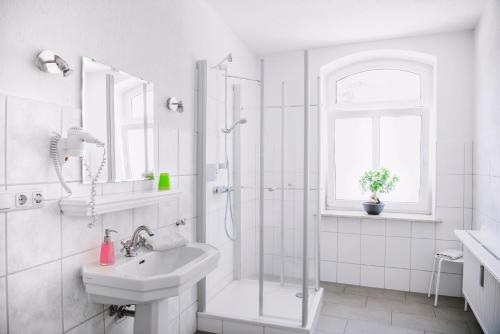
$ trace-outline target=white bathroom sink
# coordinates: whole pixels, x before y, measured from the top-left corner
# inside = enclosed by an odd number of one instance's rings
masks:
[[[139,251],[138,255],[132,258],[119,255],[116,259],[116,263],[111,266],[102,266],[97,262],[85,266],[82,270],[83,282],[91,300],[97,303],[122,305],[129,304],[144,304],[178,295],[182,291],[190,287],[216,268],[220,255],[218,250],[210,245],[198,243],[190,243],[185,246],[165,251]]]

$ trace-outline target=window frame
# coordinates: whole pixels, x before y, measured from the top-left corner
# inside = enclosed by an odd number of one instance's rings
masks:
[[[327,114],[328,130],[327,144],[328,164],[326,176],[327,185],[326,198],[326,208],[332,210],[361,210],[361,204],[364,200],[346,200],[336,199],[335,179],[336,175],[335,152],[335,120],[341,118],[367,117],[372,119],[372,168],[380,167],[380,118],[386,116],[396,117],[401,116],[416,115],[421,117],[420,164],[420,179],[419,202],[415,203],[395,202],[385,202],[387,212],[431,214],[432,204],[432,192],[430,163],[430,118],[433,107],[433,88],[434,84],[433,69],[430,65],[423,63],[401,59],[377,59],[354,63],[336,70],[326,76],[325,105]],[[370,70],[397,70],[414,73],[420,77],[420,99],[416,101],[398,101],[350,104],[337,104],[337,82],[343,78],[351,75]]]

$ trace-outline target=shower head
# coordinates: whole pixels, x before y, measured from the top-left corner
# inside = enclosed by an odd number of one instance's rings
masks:
[[[222,129],[222,132],[226,134],[230,134],[236,127],[236,126],[240,124],[244,124],[248,122],[247,121],[245,118],[240,118],[231,125],[231,127]]]
[[[233,61],[232,54],[233,53],[229,53],[218,63],[214,66],[211,67],[213,68],[224,69],[224,65],[225,67],[226,63],[228,63]]]

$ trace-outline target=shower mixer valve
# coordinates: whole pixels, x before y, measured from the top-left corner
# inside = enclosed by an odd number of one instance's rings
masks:
[[[231,192],[234,190],[232,186],[221,185],[219,186],[215,186],[213,191],[214,191],[215,194],[220,194],[224,193]]]

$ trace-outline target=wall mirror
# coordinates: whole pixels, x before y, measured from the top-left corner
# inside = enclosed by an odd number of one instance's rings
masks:
[[[83,57],[82,62],[82,126],[94,136],[106,144],[106,162],[99,182],[113,182],[145,179],[154,174],[154,121],[153,84],[144,80],[104,64],[99,63],[91,59]],[[103,150],[92,145],[87,145],[85,160],[94,174],[102,160]],[[83,179],[84,183],[89,183],[89,179],[84,165],[82,167]]]

